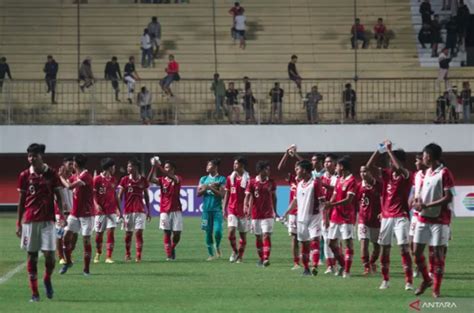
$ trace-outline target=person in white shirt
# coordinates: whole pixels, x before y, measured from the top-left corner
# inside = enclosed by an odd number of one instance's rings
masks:
[[[246,25],[246,16],[242,13],[244,12],[240,12],[239,14],[235,16],[234,21],[234,26],[237,36],[240,40],[240,45],[238,46],[242,49],[245,49],[246,45],[245,35]]]
[[[142,56],[141,61],[142,67],[148,67],[150,66],[152,62],[154,62],[152,57],[153,53],[152,42],[147,28],[146,27],[140,41],[140,47],[142,51]]]
[[[138,93],[137,100],[137,104],[140,108],[140,114],[143,124],[147,124],[148,126],[151,122],[152,116],[151,102],[152,104],[152,96],[145,86],[143,86],[140,93]]]

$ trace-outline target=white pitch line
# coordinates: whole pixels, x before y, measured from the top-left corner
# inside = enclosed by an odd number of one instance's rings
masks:
[[[4,284],[16,274],[21,271],[26,267],[27,263],[28,262],[23,262],[13,269],[1,277],[0,278],[0,285]]]

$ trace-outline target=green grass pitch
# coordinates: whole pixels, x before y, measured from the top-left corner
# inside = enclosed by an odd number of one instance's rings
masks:
[[[25,268],[0,285],[0,312],[7,312],[192,312],[410,312],[409,303],[416,299],[412,292],[405,291],[399,249],[392,249],[391,266],[391,288],[383,291],[378,289],[381,279],[379,274],[367,278],[361,276],[362,270],[357,242],[351,279],[322,274],[323,267],[317,277],[301,277],[301,271],[290,271],[292,263],[289,238],[283,225],[276,223],[274,231],[270,268],[257,268],[254,237],[249,234],[244,264],[229,264],[228,259],[230,248],[225,234],[222,245],[224,258],[210,262],[205,261],[207,255],[203,233],[199,227],[199,218],[185,218],[182,240],[177,249],[177,261],[166,263],[162,240],[162,232],[158,230],[158,219],[154,218],[145,231],[143,262],[139,264],[123,262],[124,250],[123,231],[117,230],[115,255],[116,264],[91,264],[91,277],[82,276],[82,246],[79,242],[74,253],[75,264],[65,276],[59,276],[57,264],[53,278],[55,298],[51,301],[45,297],[41,279],[44,268],[44,258],[39,259],[39,279],[41,303],[28,303],[30,295]],[[443,301],[458,299],[474,304],[474,256],[473,241],[474,218],[455,218],[453,225],[453,239],[450,243],[447,260],[446,273],[442,288]],[[19,240],[15,235],[15,215],[3,213],[0,217],[0,278],[26,260],[26,255],[19,247]],[[421,297],[421,301],[432,301],[431,291]],[[459,304],[457,309],[449,312],[465,312]],[[418,277],[415,281],[416,287],[420,281]]]

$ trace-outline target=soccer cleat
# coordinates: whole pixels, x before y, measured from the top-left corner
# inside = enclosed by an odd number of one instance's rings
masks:
[[[301,266],[299,264],[295,263],[291,269],[292,270],[297,270],[301,268]]]
[[[333,274],[334,272],[334,268],[332,266],[328,266],[325,272],[323,273],[326,274]]]
[[[216,259],[214,256],[210,256],[205,260],[208,261],[212,261]]]
[[[371,271],[374,275],[377,271],[377,267],[376,263],[371,263],[370,267],[371,269]]]
[[[310,270],[309,269],[308,267],[306,270],[305,268],[302,274],[302,276],[312,276],[312,274]]]
[[[344,268],[343,267],[339,267],[335,272],[335,274],[333,275],[338,276],[342,276],[344,271]]]
[[[84,270],[83,272],[83,276],[88,277],[91,275],[89,271]]]
[[[239,257],[239,259],[238,257],[235,263],[239,264],[243,263],[243,259]]]
[[[323,266],[324,265],[324,261],[320,259],[318,263],[319,266]]]
[[[344,271],[342,275],[343,278],[350,278],[351,276],[351,274],[347,272]]]
[[[405,290],[408,291],[410,290],[414,290],[414,288],[412,284],[410,283],[406,283],[405,286]]]
[[[63,265],[67,263],[65,259],[64,258],[60,258],[59,263],[61,265]]]
[[[54,291],[52,285],[51,280],[45,280],[44,282],[45,292],[46,290],[46,295],[48,299],[52,299],[53,297]]]
[[[434,274],[431,272],[429,272],[429,276],[432,280],[434,278]]]
[[[433,298],[440,298],[441,297],[439,291],[433,291],[432,294]]]
[[[126,255],[124,261],[127,262],[131,262],[131,256],[130,255]]]
[[[311,268],[311,273],[313,276],[317,276],[318,272],[318,268],[314,266]]]
[[[415,291],[415,295],[418,296],[422,294],[426,291],[426,289],[432,286],[433,282],[432,280],[428,281],[423,281],[420,285]]]
[[[31,299],[28,301],[32,303],[35,302],[39,302],[40,300],[40,299],[39,295],[32,295]]]
[[[69,263],[71,264],[64,264],[61,268],[59,272],[59,274],[63,275],[64,274],[68,271],[68,269],[72,267],[73,265],[73,263]]]
[[[221,248],[216,248],[216,258],[221,258],[222,257],[222,253],[220,249]]]
[[[108,264],[112,264],[116,262],[111,258],[106,258],[105,263]]]
[[[141,258],[140,257],[136,257],[135,260],[136,263],[141,263]]]
[[[262,260],[258,260],[256,264],[257,267],[263,267],[263,261]]]
[[[416,278],[419,276],[419,272],[417,269],[415,272],[414,270],[413,277]]]
[[[234,252],[233,251],[229,259],[230,264],[231,263],[234,263],[237,259],[238,258],[238,254]]]
[[[379,288],[380,289],[382,290],[387,289],[391,286],[390,285],[389,281],[383,280],[382,283]]]
[[[268,259],[263,261],[263,266],[266,267],[270,266],[270,262]]]
[[[100,262],[100,254],[96,253],[94,258],[93,262],[96,264]]]
[[[370,268],[366,268],[368,267],[364,268],[363,275],[363,276],[367,276],[366,277],[370,275],[371,271],[370,272]]]

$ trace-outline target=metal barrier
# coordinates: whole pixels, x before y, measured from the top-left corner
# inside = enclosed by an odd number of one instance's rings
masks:
[[[110,81],[99,80],[91,87],[82,92],[77,80],[58,80],[56,90],[56,104],[51,104],[51,95],[46,93],[46,83],[41,80],[5,80],[0,95],[0,124],[137,124],[141,123],[136,97],[141,87],[145,85],[152,95],[153,124],[229,124],[229,117],[216,114],[215,98],[211,88],[212,79],[182,79],[171,86],[175,96],[170,98],[162,93],[158,80],[141,80],[136,83],[132,105],[127,102],[128,95],[127,84],[120,83],[120,102],[115,101],[115,94]],[[251,81],[251,86],[255,99],[255,120],[249,123],[266,124],[271,123],[272,107],[269,93],[275,82],[279,82],[285,93],[282,105],[283,124],[307,123],[306,111],[303,107],[305,95],[315,84],[323,97],[318,106],[319,123],[432,123],[436,116],[436,100],[444,89],[444,83],[440,84],[434,79],[362,79],[357,81],[330,79],[307,79],[302,82],[303,98],[299,94],[295,84],[287,79],[256,79]],[[356,114],[355,120],[346,117],[342,100],[342,92],[346,83],[350,83],[357,93]],[[235,88],[239,90],[238,105],[240,112],[240,124],[246,124],[242,101],[244,82],[240,79],[225,79],[226,85],[231,81],[235,82]],[[450,85],[457,85],[460,94],[463,81],[472,81],[473,78],[450,79]]]

